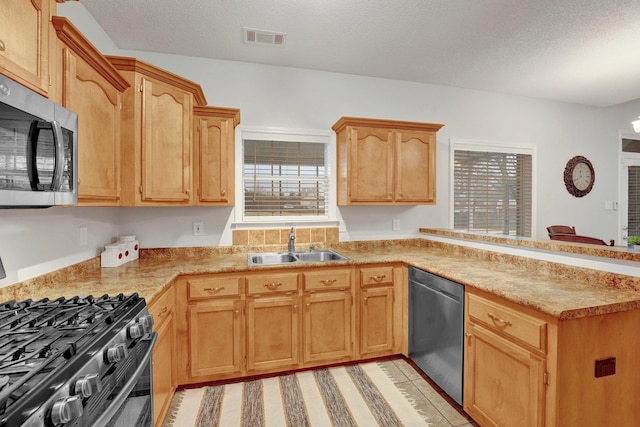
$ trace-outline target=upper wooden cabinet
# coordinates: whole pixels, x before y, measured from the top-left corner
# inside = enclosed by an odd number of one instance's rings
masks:
[[[444,125],[438,124],[343,117],[331,127],[337,134],[338,205],[434,204],[436,200],[435,190],[436,172],[435,156],[436,132]]]
[[[0,16],[0,72],[14,80],[47,97],[49,86],[49,69],[48,71],[50,30],[49,23],[51,14],[55,12],[55,2],[48,0],[3,0]]]
[[[236,109],[202,106],[194,106],[194,123],[195,127],[194,134],[195,143],[194,156],[194,184],[196,188],[196,196],[193,204],[204,205],[232,206],[234,202],[234,156],[235,128],[240,122],[240,111]]]
[[[127,82],[101,53],[65,18],[53,17],[52,22],[57,35],[51,66],[55,76],[51,97],[68,109],[77,113],[80,118],[78,124],[78,205],[117,206],[120,201],[120,169],[122,93],[130,86]]]
[[[192,127],[193,105],[206,105],[206,100],[199,85],[176,75],[134,58],[107,56],[112,65],[122,74],[131,87],[124,92],[122,118],[123,128],[122,132],[123,142],[121,157],[122,174],[121,205],[134,206],[188,205],[192,203]]]

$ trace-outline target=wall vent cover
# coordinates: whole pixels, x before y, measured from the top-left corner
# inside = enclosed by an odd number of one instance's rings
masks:
[[[254,29],[243,27],[243,42],[251,44],[265,44],[269,45],[280,46],[284,45],[286,34],[277,32],[262,30]]]

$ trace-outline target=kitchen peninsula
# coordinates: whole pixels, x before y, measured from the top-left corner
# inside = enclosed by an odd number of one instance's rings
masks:
[[[330,247],[351,259],[323,264],[306,264],[248,267],[247,252],[283,250],[281,246],[159,249],[142,250],[138,260],[114,269],[101,268],[97,259],[1,289],[0,297],[5,300],[54,296],[95,295],[137,292],[153,305],[171,288],[176,290],[176,307],[186,307],[187,292],[180,277],[200,275],[217,276],[296,272],[302,273],[340,268],[353,271],[352,278],[366,268],[411,265],[463,284],[467,295],[465,359],[465,410],[483,425],[491,423],[491,417],[504,416],[506,420],[520,419],[524,425],[554,426],[577,425],[629,425],[627,421],[640,419],[640,412],[633,398],[640,394],[640,375],[634,365],[640,357],[640,343],[633,339],[640,324],[640,278],[581,268],[421,239],[333,243]],[[491,392],[500,391],[507,397],[513,394],[513,387],[520,387],[519,398],[524,407],[504,407],[494,414],[485,412],[488,396],[482,401],[467,393],[476,389],[476,395],[491,396]],[[400,276],[405,281],[397,289],[403,306],[400,315],[404,338],[396,348],[406,355],[406,267]],[[598,377],[594,375],[596,360],[615,358],[615,374]],[[489,349],[485,344],[495,342],[496,357],[506,355],[502,366],[490,365],[487,353],[479,354],[472,349]],[[492,324],[478,314],[486,307],[498,320]],[[494,384],[485,384],[487,368]],[[509,383],[509,375],[515,375],[519,384]],[[500,327],[500,322],[511,322],[513,327]],[[185,314],[177,312],[176,319],[184,318]],[[494,390],[483,390],[487,386],[498,387]],[[475,353],[476,360],[468,360]]]

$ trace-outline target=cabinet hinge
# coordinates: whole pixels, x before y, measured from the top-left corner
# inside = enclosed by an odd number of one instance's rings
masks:
[[[544,372],[543,377],[543,384],[548,386],[549,384],[549,374],[548,372]]]

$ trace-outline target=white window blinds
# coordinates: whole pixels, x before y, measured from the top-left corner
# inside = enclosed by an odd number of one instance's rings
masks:
[[[530,237],[532,232],[532,156],[528,154],[501,152],[488,152],[469,150],[454,150],[454,228],[458,230]]]
[[[328,217],[328,203],[329,181],[326,154],[326,144],[309,142],[252,140],[243,140],[243,165],[244,217],[306,217],[313,216],[323,218]]]

